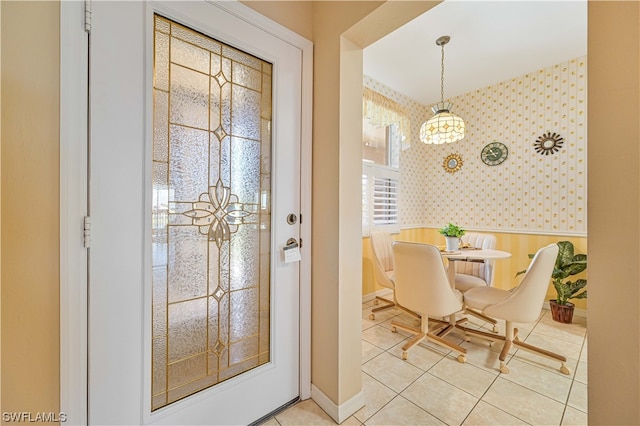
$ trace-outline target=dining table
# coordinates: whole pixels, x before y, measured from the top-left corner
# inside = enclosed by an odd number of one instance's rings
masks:
[[[447,269],[447,277],[452,288],[455,288],[455,277],[456,273],[455,262],[459,261],[474,262],[478,262],[483,263],[487,260],[500,259],[506,259],[511,257],[511,253],[505,251],[492,249],[484,249],[472,247],[468,247],[466,248],[462,248],[452,251],[441,250],[441,255],[449,261],[449,266]]]

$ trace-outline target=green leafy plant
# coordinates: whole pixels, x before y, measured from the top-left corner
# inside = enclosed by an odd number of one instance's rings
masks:
[[[587,254],[574,254],[574,246],[572,242],[568,241],[561,241],[557,243],[559,250],[551,277],[557,293],[556,303],[560,305],[567,305],[570,299],[583,299],[587,298],[587,292],[584,288],[587,284],[587,279],[578,279],[574,281],[568,280],[568,277],[579,274],[587,268]],[[526,272],[526,270],[520,271],[515,275],[517,276]],[[529,258],[533,258],[534,254],[529,254]]]
[[[446,237],[455,237],[459,238],[463,236],[465,234],[465,230],[462,228],[455,225],[451,223],[448,224],[448,225],[441,229],[439,229],[439,233]]]

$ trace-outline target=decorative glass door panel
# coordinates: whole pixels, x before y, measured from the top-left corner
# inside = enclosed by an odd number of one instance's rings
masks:
[[[155,14],[154,33],[152,232],[153,284],[152,309],[152,406],[154,410],[268,362],[270,358],[270,292],[271,202],[270,198],[272,65],[165,18]]]

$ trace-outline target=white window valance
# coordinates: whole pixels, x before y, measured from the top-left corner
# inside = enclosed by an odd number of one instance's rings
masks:
[[[410,123],[409,114],[405,107],[377,92],[367,87],[363,87],[363,114],[364,118],[368,119],[371,124],[385,127],[393,124],[397,125],[403,140],[403,145],[408,145],[409,140],[408,136],[410,132]]]

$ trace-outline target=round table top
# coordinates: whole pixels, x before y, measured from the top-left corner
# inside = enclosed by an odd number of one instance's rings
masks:
[[[452,260],[481,259],[502,259],[511,257],[511,253],[499,250],[489,249],[465,248],[461,248],[452,252],[441,251],[442,256]]]

